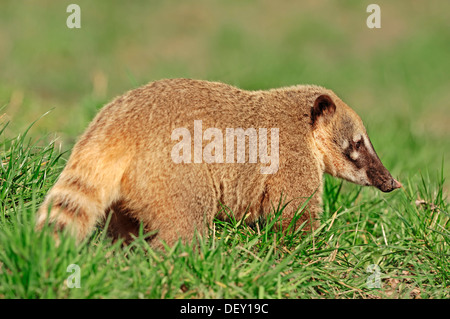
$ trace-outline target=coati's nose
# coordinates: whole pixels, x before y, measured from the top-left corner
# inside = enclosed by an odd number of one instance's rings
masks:
[[[392,185],[393,189],[401,188],[402,186],[402,184],[398,181],[394,179],[392,179]]]
[[[391,178],[390,182],[388,181],[378,187],[381,191],[386,192],[390,192],[403,186],[402,185],[402,184],[395,179],[393,178]]]
[[[388,176],[384,176],[384,180],[382,179],[383,177],[378,177],[372,185],[376,187],[383,192],[390,192],[403,186],[402,185],[401,183],[395,179],[387,172]]]

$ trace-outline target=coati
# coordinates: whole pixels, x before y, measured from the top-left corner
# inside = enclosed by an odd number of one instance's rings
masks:
[[[186,79],[167,79],[154,82],[131,91],[115,99],[101,110],[75,145],[65,168],[38,211],[38,229],[48,220],[59,229],[66,229],[80,240],[86,237],[100,220],[111,214],[109,231],[113,236],[131,240],[133,234],[137,234],[141,222],[147,232],[156,231],[149,240],[154,247],[161,247],[161,240],[170,245],[180,239],[190,241],[196,231],[202,232],[215,218],[228,218],[221,205],[228,206],[238,220],[246,215],[246,222],[251,223],[270,212],[283,195],[288,203],[283,212],[282,228],[288,226],[298,208],[308,199],[307,206],[298,223],[305,223],[305,229],[313,229],[318,226],[322,200],[322,175],[326,173],[360,185],[374,186],[384,192],[389,192],[402,186],[382,164],[373,147],[360,117],[332,91],[319,86],[301,85],[263,91],[246,91],[223,83]],[[237,151],[230,155],[227,150],[227,161],[204,161],[198,150],[205,152],[212,141],[230,128],[253,129],[246,130],[249,148],[240,160],[234,160]],[[258,148],[264,148],[267,144],[266,154],[277,155],[275,169],[268,173],[262,173],[262,169],[269,166],[267,162],[251,160],[251,148],[256,146],[251,134],[262,128],[276,130],[278,136],[271,135],[271,143],[259,143]],[[214,128],[213,134],[194,137],[194,142],[201,143],[201,148],[187,140],[183,147],[175,147],[183,136],[174,132],[194,133],[199,123],[205,128]],[[220,143],[209,146],[209,154],[215,159],[220,159]],[[229,146],[240,147],[237,136]],[[177,153],[182,156],[173,160]]]

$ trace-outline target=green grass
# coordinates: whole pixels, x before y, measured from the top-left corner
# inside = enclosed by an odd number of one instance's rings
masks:
[[[53,184],[63,164],[53,144],[42,147],[28,141],[24,133],[14,141],[3,141],[2,162],[7,163],[1,170],[2,196],[0,231],[0,298],[445,298],[449,298],[450,269],[448,261],[450,240],[448,204],[443,196],[443,175],[435,181],[428,176],[416,176],[404,181],[405,189],[383,196],[377,190],[353,186],[326,176],[324,199],[324,210],[321,227],[313,233],[291,232],[284,236],[275,226],[279,224],[283,208],[282,202],[274,206],[275,214],[250,228],[242,220],[216,221],[207,238],[198,238],[190,245],[178,244],[163,251],[154,251],[148,245],[142,232],[130,246],[112,243],[99,228],[91,237],[78,245],[68,236],[56,247],[50,227],[36,233],[34,226],[34,213],[46,190]],[[367,287],[368,265],[379,265],[382,288]],[[80,266],[80,288],[68,288],[68,282],[72,273],[67,270],[72,263]]]
[[[370,30],[365,25],[367,1],[193,1],[188,3],[172,1],[95,2],[84,0],[77,1],[82,10],[82,29],[70,30],[65,27],[67,3],[42,0],[19,1],[5,0],[0,11],[0,149],[1,160],[0,191],[0,298],[449,298],[449,241],[450,231],[447,194],[449,189],[450,157],[449,103],[450,99],[450,60],[448,55],[450,3],[446,1],[408,2],[377,1],[382,11],[382,29]],[[386,195],[373,188],[363,188],[325,176],[323,226],[313,234],[283,236],[272,226],[279,222],[281,206],[270,220],[250,227],[241,221],[215,222],[208,238],[198,239],[196,246],[179,244],[163,253],[150,250],[143,234],[129,247],[111,243],[100,229],[78,247],[70,238],[56,248],[49,230],[35,233],[33,220],[36,209],[58,176],[76,140],[99,109],[115,96],[150,81],[169,77],[185,77],[221,81],[247,89],[263,89],[298,84],[318,84],[332,89],[362,117],[376,151],[385,165],[405,187]],[[81,288],[67,288],[67,266],[78,264],[81,271]],[[382,288],[371,289],[367,286],[370,265],[379,265]]]

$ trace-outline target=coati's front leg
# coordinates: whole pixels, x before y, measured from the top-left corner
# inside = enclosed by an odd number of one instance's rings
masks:
[[[284,208],[281,216],[282,220],[281,224],[283,232],[290,229],[290,231],[298,229],[300,227],[305,231],[309,231],[315,229],[319,226],[320,219],[320,215],[322,211],[322,184],[320,180],[316,181],[306,181],[294,176],[281,172],[268,180],[267,190],[267,194],[264,200],[263,206],[264,212],[272,211],[278,209]],[[296,223],[290,227],[292,222]]]

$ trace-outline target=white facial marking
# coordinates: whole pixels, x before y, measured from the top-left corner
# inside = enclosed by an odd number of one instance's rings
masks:
[[[355,142],[355,143],[361,140],[361,136],[362,138],[361,134],[356,134],[353,138],[353,142]]]
[[[347,149],[348,145],[349,147],[349,142],[346,140],[345,139],[342,145],[342,149],[344,150]]]
[[[363,136],[365,147],[366,145],[366,149],[373,155],[375,155],[375,152],[371,145],[371,143],[369,141],[368,137],[366,137],[365,135]]]
[[[350,153],[350,157],[354,160],[357,160],[359,156],[359,153],[357,151],[353,151]]]
[[[351,182],[361,185],[369,185],[369,183],[366,172],[363,170],[348,169],[348,170],[340,172],[339,177],[340,177]]]

